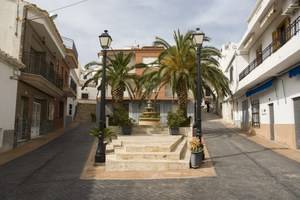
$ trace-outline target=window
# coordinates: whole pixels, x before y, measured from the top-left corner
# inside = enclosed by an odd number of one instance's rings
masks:
[[[290,25],[291,21],[289,17],[285,19],[272,34],[273,44],[273,52],[275,52],[277,50],[287,42],[291,37],[291,29]]]
[[[259,108],[260,110],[259,100],[257,99],[258,100],[253,100],[252,103],[252,126],[255,127],[259,128],[260,126],[260,113]]]
[[[231,67],[230,70],[230,82],[234,81],[233,80],[233,67]]]
[[[82,93],[81,96],[82,99],[88,99],[89,97],[88,93]]]
[[[69,104],[69,115],[71,116],[73,112],[72,109],[73,111],[73,105],[71,104]]]

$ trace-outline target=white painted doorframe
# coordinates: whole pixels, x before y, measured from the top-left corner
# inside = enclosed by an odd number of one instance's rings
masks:
[[[41,111],[41,104],[37,102],[33,102],[32,114],[31,131],[31,138],[38,137],[40,134],[40,127]]]

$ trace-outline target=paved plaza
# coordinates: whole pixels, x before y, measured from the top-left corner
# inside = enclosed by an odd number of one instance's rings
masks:
[[[300,164],[253,142],[244,137],[239,135],[236,129],[226,128],[220,121],[213,118],[209,118],[204,122],[205,142],[214,165],[217,176],[213,177],[208,177],[185,179],[153,180],[81,180],[80,177],[94,141],[87,133],[91,125],[82,124],[69,130],[63,135],[44,146],[32,152],[0,166],[0,200],[41,200],[46,199],[65,200],[134,199],[231,199],[276,199],[281,200],[300,199]]]

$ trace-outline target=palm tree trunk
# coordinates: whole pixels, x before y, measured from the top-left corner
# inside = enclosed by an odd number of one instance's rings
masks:
[[[112,88],[111,92],[113,103],[113,108],[115,109],[121,106],[122,106],[124,94],[124,87],[120,86],[119,86],[115,88]]]
[[[178,99],[178,105],[180,110],[183,111],[185,118],[187,115],[187,106],[188,96],[188,92],[185,84],[183,82],[182,84],[178,84],[178,87],[177,85],[176,91]]]

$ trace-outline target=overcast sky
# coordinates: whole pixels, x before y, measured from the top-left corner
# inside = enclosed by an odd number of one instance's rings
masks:
[[[139,44],[140,46],[147,45],[151,45],[157,35],[172,43],[172,36],[173,30],[179,29],[183,31],[190,30],[200,27],[208,36],[212,38],[211,44],[219,48],[224,43],[229,41],[238,42],[241,38],[246,29],[246,23],[247,19],[255,5],[256,0],[89,0],[89,1],[61,10],[55,12],[58,16],[55,21],[62,35],[74,39],[76,43],[79,54],[80,63],[83,65],[90,61],[97,59],[97,53],[100,49],[98,39],[98,35],[102,33],[104,29],[108,29],[113,39],[112,48],[128,47]],[[30,2],[35,3],[40,7],[49,11],[78,1],[80,0],[29,0]]]

